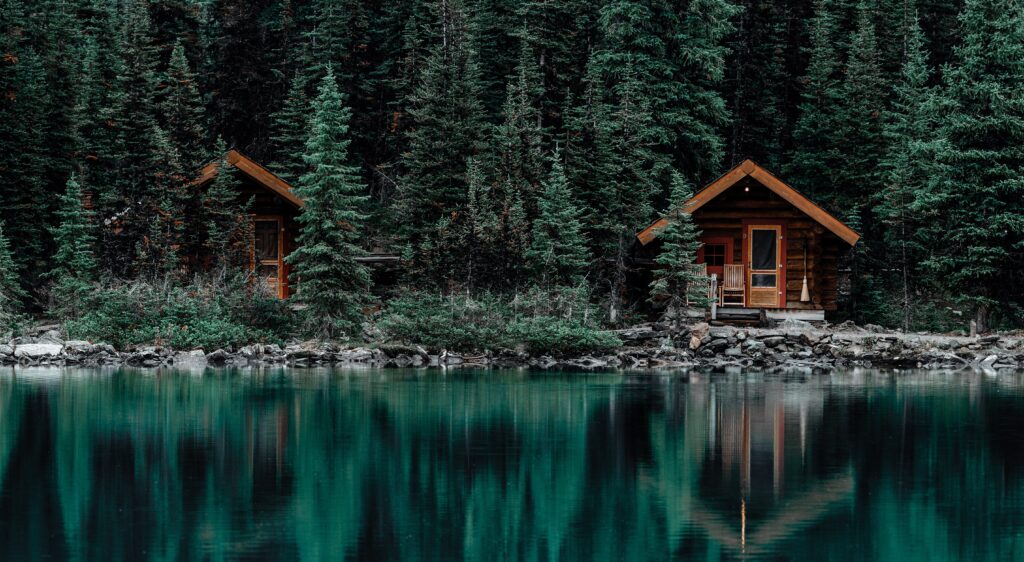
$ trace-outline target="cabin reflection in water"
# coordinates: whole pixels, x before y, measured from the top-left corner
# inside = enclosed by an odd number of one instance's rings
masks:
[[[693,523],[721,545],[752,555],[763,555],[776,550],[780,541],[791,537],[802,529],[815,523],[852,496],[854,481],[852,470],[847,463],[823,467],[808,467],[809,432],[814,433],[821,427],[826,394],[823,387],[801,387],[797,393],[780,384],[758,385],[759,393],[746,385],[707,385],[707,445],[700,496],[716,498],[712,500],[696,499],[690,513]]]

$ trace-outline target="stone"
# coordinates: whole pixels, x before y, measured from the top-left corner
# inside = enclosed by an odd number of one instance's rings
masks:
[[[813,325],[808,322],[791,318],[787,318],[777,324],[777,328],[787,331],[808,331],[813,330]]]
[[[14,354],[14,346],[9,345],[5,344],[0,344],[0,357],[12,357]]]
[[[712,339],[728,339],[734,336],[734,332],[731,328],[721,327],[717,327],[709,329],[708,334]]]
[[[724,350],[724,355],[726,356],[735,357],[744,355],[743,354],[739,346],[735,347],[730,347]]]
[[[63,345],[50,343],[36,343],[32,344],[24,344],[16,346],[13,354],[15,358],[38,359],[48,357],[56,357],[60,355],[63,349]]]
[[[88,341],[78,340],[69,340],[64,343],[64,349],[66,354],[85,355],[92,355],[98,351],[97,347]]]
[[[776,347],[782,345],[785,341],[786,338],[783,336],[767,336],[769,337],[764,337],[760,340],[768,347]]]
[[[222,349],[218,349],[205,355],[206,361],[211,364],[223,364],[231,359],[231,355]]]

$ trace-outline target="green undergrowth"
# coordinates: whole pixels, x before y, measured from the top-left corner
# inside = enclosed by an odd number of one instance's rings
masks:
[[[460,294],[443,295],[425,292],[406,292],[386,304],[377,323],[386,340],[466,352],[501,349],[523,349],[532,353],[548,353],[560,355],[575,353],[591,353],[610,350],[623,344],[615,335],[600,328],[598,315],[588,301],[588,296],[584,289],[566,288],[547,291],[536,289],[512,296],[484,293],[476,295]]]
[[[295,328],[294,314],[285,302],[278,300],[240,279],[198,280],[188,284],[138,282],[110,284],[97,288],[90,294],[82,297],[89,300],[88,312],[79,318],[66,321],[65,328],[69,338],[106,342],[120,348],[146,344],[164,345],[177,349],[202,348],[208,350],[219,348],[233,348],[252,343],[280,343],[292,334]]]

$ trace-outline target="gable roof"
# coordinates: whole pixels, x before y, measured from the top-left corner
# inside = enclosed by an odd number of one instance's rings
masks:
[[[304,208],[304,202],[292,192],[292,186],[253,160],[236,150],[232,149],[228,151],[225,157],[226,162],[234,167],[248,177],[283,199],[298,209]],[[219,161],[209,163],[204,167],[196,183],[201,185],[213,179],[218,174]]]
[[[860,235],[820,207],[798,191],[777,178],[765,169],[748,158],[705,187],[684,203],[683,209],[691,214],[746,177],[751,177],[835,234],[852,246],[859,240]],[[667,225],[667,219],[663,217],[636,235],[642,245],[646,245],[657,237],[657,232]]]

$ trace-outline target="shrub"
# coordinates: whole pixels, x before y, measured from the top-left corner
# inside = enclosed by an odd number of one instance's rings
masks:
[[[252,286],[242,277],[199,279],[188,285],[169,283],[159,284],[140,282],[111,284],[98,288],[89,298],[91,306],[81,318],[69,321],[65,327],[69,337],[107,342],[118,347],[146,344],[158,344],[180,349],[199,348],[232,348],[252,342],[279,342],[289,335],[294,325],[293,315],[287,304]]]
[[[617,338],[597,325],[598,316],[588,302],[585,290],[572,288],[543,291],[536,289],[508,298],[486,293],[476,296],[407,292],[389,302],[378,323],[387,340],[464,351],[521,347],[535,353],[569,354],[603,351],[622,344]]]

